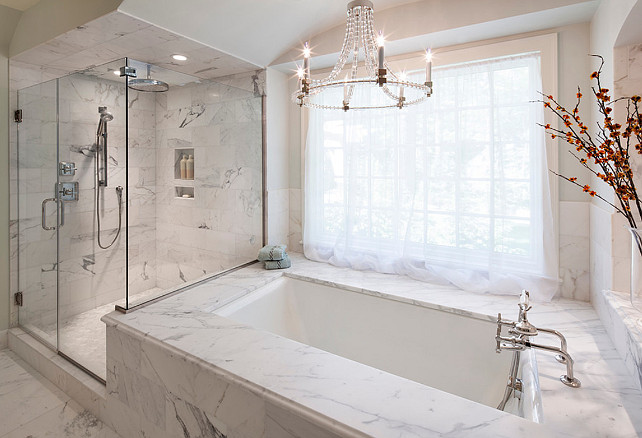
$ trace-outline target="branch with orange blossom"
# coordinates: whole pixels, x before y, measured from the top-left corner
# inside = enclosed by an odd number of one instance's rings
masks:
[[[560,137],[573,146],[576,151],[568,150],[583,167],[606,183],[614,190],[617,200],[612,202],[601,196],[588,185],[579,183],[576,177],[568,177],[552,172],[559,177],[576,185],[591,196],[600,199],[613,207],[617,213],[622,214],[632,228],[637,228],[636,219],[633,211],[637,212],[638,218],[642,218],[642,203],[637,193],[630,161],[633,148],[638,154],[642,154],[642,117],[639,110],[641,96],[624,97],[611,101],[608,89],[602,87],[600,77],[605,60],[600,55],[591,55],[599,58],[601,62],[599,69],[589,76],[597,83],[591,89],[596,99],[599,112],[603,118],[603,123],[598,121],[595,137],[591,136],[589,129],[579,116],[579,106],[583,95],[578,87],[576,104],[570,112],[550,95],[542,94],[544,100],[538,100],[562,122],[563,128],[554,128],[549,124],[541,125],[553,139]],[[611,115],[615,102],[626,101],[627,116],[624,126],[614,121]]]

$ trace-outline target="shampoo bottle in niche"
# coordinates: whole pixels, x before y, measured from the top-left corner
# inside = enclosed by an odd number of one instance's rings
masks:
[[[182,154],[182,157],[180,161],[180,179],[187,179],[187,156],[184,154]]]
[[[194,178],[194,159],[193,155],[189,155],[189,157],[186,162],[186,179],[191,180],[195,179]]]

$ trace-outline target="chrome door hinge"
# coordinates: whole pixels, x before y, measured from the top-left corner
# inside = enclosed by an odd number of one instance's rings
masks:
[[[22,123],[23,117],[23,111],[20,109],[14,111],[14,121],[17,123]]]
[[[23,296],[22,292],[18,292],[14,294],[14,301],[15,305],[22,307],[23,305]]]

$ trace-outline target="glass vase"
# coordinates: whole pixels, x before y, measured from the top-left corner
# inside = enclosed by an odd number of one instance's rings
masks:
[[[631,242],[631,266],[630,289],[630,300],[632,304],[637,310],[642,311],[642,229],[628,228],[631,234],[632,241]]]

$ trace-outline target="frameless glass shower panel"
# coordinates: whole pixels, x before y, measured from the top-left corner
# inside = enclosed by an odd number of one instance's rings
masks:
[[[55,80],[26,88],[18,91],[18,106],[22,111],[22,122],[18,124],[17,182],[18,196],[18,279],[23,306],[18,309],[19,324],[25,329],[38,337],[54,349],[57,347],[57,251],[58,203],[56,199],[57,167],[57,84]]]
[[[105,379],[105,327],[99,318],[113,310],[115,304],[123,305],[126,297],[126,222],[127,214],[126,191],[126,139],[127,102],[125,80],[115,73],[126,64],[123,59],[59,79],[59,160],[75,170],[59,177],[69,191],[69,196],[61,202],[64,213],[64,225],[59,228],[59,351],[101,378]]]
[[[129,91],[129,167],[132,208],[130,218],[129,279],[128,292],[130,307],[162,295],[181,286],[227,270],[253,260],[263,243],[262,160],[262,97],[254,94],[249,74],[243,79],[230,76],[226,82],[205,80],[153,65],[149,66],[149,78],[147,65],[130,59],[128,64],[136,69],[137,76],[166,84],[167,91]],[[234,85],[245,80],[248,90]],[[137,81],[134,85],[139,90],[141,84]]]

